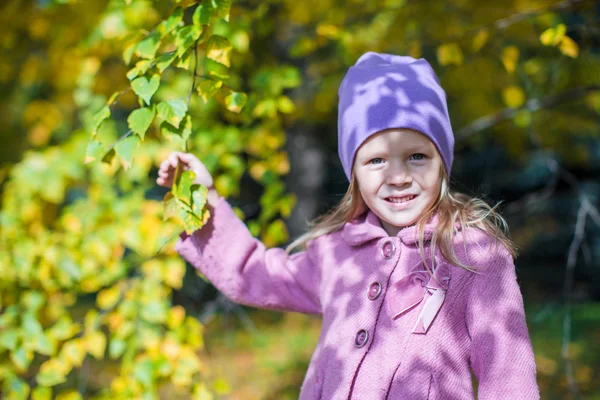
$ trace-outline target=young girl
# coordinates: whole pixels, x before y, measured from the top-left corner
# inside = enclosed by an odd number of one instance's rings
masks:
[[[504,233],[505,221],[489,206],[481,200],[450,191],[449,180],[453,158],[454,140],[443,89],[430,65],[423,59],[368,52],[347,73],[339,89],[338,149],[341,162],[350,183],[347,193],[336,208],[313,224],[313,229],[293,242],[287,249],[269,248],[254,238],[212,186],[212,178],[202,163],[190,154],[175,153],[161,164],[157,183],[170,187],[178,161],[196,172],[197,182],[208,186],[211,217],[206,226],[189,236],[183,234],[175,249],[233,301],[255,307],[323,315],[322,330],[301,389],[300,399],[473,399],[472,370],[478,381],[479,399],[539,399],[534,358],[527,329],[522,298],[515,274],[512,244]]]

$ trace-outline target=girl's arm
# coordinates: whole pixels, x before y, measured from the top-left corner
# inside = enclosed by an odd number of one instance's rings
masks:
[[[478,399],[519,399],[524,400],[540,398],[538,386],[536,382],[536,369],[534,355],[527,328],[523,300],[517,281],[513,258],[505,248],[499,245],[498,250],[487,264],[488,268],[479,275],[475,275],[467,309],[467,326],[472,340],[471,353],[471,365],[479,382]]]
[[[219,197],[211,212],[211,216],[206,225],[189,237],[184,233],[175,248],[184,258],[203,273],[222,293],[235,302],[254,307],[314,314],[322,313],[319,295],[320,277],[320,268],[312,261],[310,242],[307,250],[288,256],[282,248],[266,249],[264,244],[253,237],[243,222],[237,216],[224,198]]]

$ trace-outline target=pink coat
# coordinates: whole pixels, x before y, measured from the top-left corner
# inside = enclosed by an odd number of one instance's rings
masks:
[[[490,252],[491,238],[474,227],[456,234],[454,240],[458,256],[464,263],[486,267],[479,275],[443,262],[436,271],[437,281],[424,274],[414,227],[405,228],[392,238],[387,235],[375,214],[369,211],[346,224],[341,230],[310,241],[307,250],[287,256],[281,248],[266,249],[261,242],[253,238],[243,222],[234,214],[229,204],[221,197],[207,225],[190,236],[184,234],[176,246],[178,252],[205,275],[218,289],[235,302],[255,307],[322,315],[322,330],[300,392],[301,400],[334,399],[376,400],[381,399],[474,399],[470,367],[479,381],[478,399],[539,399],[534,356],[527,329],[522,298],[517,282],[512,256],[502,247]],[[427,226],[425,234],[429,238],[435,226],[434,221]]]

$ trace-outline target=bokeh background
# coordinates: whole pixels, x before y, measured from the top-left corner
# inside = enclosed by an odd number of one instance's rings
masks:
[[[346,70],[363,52],[371,50],[425,58],[432,64],[446,90],[456,141],[453,188],[499,203],[520,252],[516,264],[536,357],[542,399],[600,399],[600,115],[600,3],[592,0],[505,0],[489,2],[470,0],[201,0],[95,0],[2,0],[0,14],[0,397],[10,399],[152,398],[239,399],[296,399],[321,325],[317,317],[250,309],[231,303],[172,251],[181,226],[172,220],[164,221],[162,199],[167,190],[154,185],[158,165],[172,150],[191,150],[210,168],[219,192],[233,204],[252,232],[269,246],[283,246],[306,230],[307,222],[339,202],[348,185],[337,157],[337,88]],[[140,107],[151,116],[132,115]]]

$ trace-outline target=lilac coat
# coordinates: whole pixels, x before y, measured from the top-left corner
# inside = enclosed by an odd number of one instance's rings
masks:
[[[448,264],[440,270],[445,296],[424,333],[421,324],[422,312],[435,290],[424,290],[433,286],[418,277],[422,266],[414,227],[405,228],[392,238],[387,235],[375,214],[369,211],[346,224],[341,230],[310,241],[306,250],[289,256],[280,248],[265,249],[264,244],[252,237],[246,226],[235,214],[225,199],[220,198],[207,225],[190,236],[184,234],[176,246],[178,252],[205,275],[218,289],[235,302],[255,307],[322,315],[322,329],[300,392],[300,400],[335,399],[377,400],[382,399],[474,399],[470,367],[479,381],[478,399],[539,399],[534,358],[526,324],[522,297],[518,286],[512,257],[502,246],[495,252],[490,251],[491,240],[485,233],[473,228],[455,235],[455,249],[462,262],[485,267],[484,273],[476,274]],[[435,225],[434,221],[426,227],[425,237],[430,237]],[[405,300],[418,292],[420,297],[415,303]],[[409,307],[398,315],[399,307]]]

